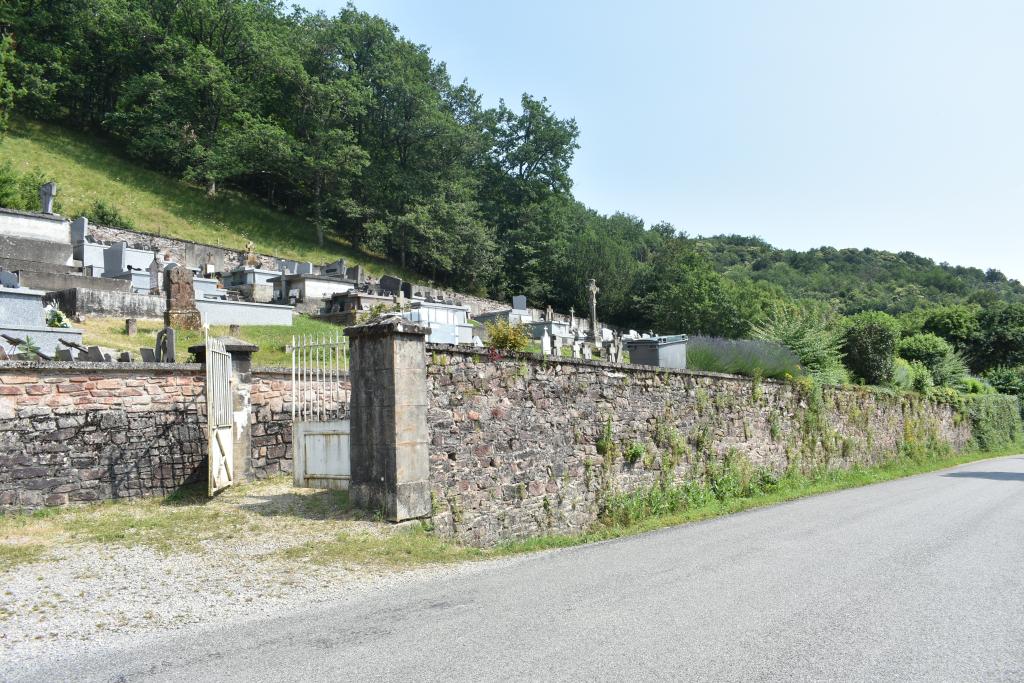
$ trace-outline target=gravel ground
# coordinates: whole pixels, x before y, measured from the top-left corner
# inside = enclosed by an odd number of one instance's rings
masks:
[[[322,565],[276,557],[279,551],[320,537],[329,537],[341,530],[385,534],[391,525],[362,520],[344,519],[312,520],[272,516],[260,529],[241,538],[204,540],[199,551],[163,553],[143,545],[128,546],[74,542],[53,544],[45,561],[22,565],[0,575],[0,660],[14,661],[49,656],[186,628],[287,613],[311,604],[360,598],[445,573],[477,571],[493,561],[454,565],[435,565],[406,570],[338,564]],[[291,507],[304,494],[284,482],[253,486],[246,494],[217,502],[221,509],[258,507],[262,516],[283,511],[272,506]]]

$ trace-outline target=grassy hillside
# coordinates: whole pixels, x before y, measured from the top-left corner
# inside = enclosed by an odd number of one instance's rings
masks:
[[[201,188],[176,180],[127,160],[98,138],[53,125],[15,120],[6,138],[0,139],[0,159],[10,160],[18,171],[40,171],[58,183],[58,200],[62,213],[69,216],[88,215],[88,208],[102,201],[133,221],[138,229],[166,236],[239,249],[251,238],[259,252],[318,263],[333,261],[340,257],[360,263],[374,274],[389,272],[409,277],[409,273],[379,257],[355,251],[343,241],[330,239],[324,247],[317,246],[313,227],[303,219],[276,211],[230,190],[221,191],[216,198],[209,198]]]

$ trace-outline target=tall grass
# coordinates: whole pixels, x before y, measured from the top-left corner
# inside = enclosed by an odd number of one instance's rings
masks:
[[[801,374],[799,359],[790,351],[780,345],[758,340],[733,340],[716,337],[691,336],[687,344],[687,365],[688,369],[752,376],[759,375],[765,377],[781,379],[788,375],[794,377]]]

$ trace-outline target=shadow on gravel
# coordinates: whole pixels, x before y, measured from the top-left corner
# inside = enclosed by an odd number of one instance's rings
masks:
[[[972,478],[1005,481],[1019,481],[1024,482],[1024,472],[1007,472],[985,471],[960,471],[947,473],[940,476],[956,478]]]
[[[354,508],[349,501],[346,491],[325,490],[306,494],[290,493],[259,495],[251,495],[237,505],[240,509],[269,517],[289,516],[309,519],[330,520],[365,520],[372,517],[364,511]]]

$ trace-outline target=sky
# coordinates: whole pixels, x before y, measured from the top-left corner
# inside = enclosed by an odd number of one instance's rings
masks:
[[[445,62],[454,81],[467,80],[491,107],[501,99],[516,105],[522,92],[546,97],[559,117],[575,117],[582,135],[572,170],[575,197],[601,213],[625,212],[651,223],[667,221],[692,235],[731,234],[758,235],[778,247],[804,249],[824,245],[913,251],[941,262],[1002,270],[1009,277],[1024,280],[1024,94],[1020,77],[1024,59],[1024,3],[1017,0],[860,0],[843,2],[735,0],[678,1],[532,0],[359,0],[357,8],[386,18],[413,42],[429,46],[433,59]],[[335,14],[343,3],[326,0],[306,0],[305,7]]]

